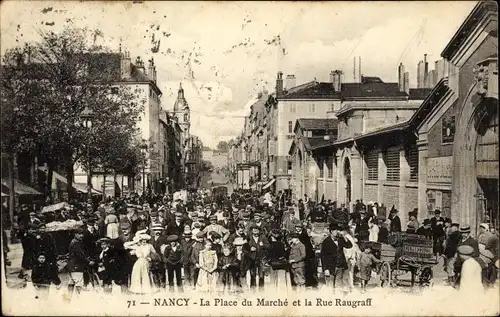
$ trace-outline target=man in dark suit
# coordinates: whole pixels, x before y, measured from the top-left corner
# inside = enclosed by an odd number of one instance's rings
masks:
[[[450,227],[450,232],[446,241],[444,250],[445,262],[445,271],[447,272],[448,280],[449,285],[453,285],[455,280],[454,265],[456,258],[457,249],[461,239],[461,236],[459,230],[459,223],[452,223]]]
[[[322,242],[320,254],[323,271],[325,275],[326,284],[332,283],[334,288],[342,287],[344,285],[348,285],[348,277],[349,279],[347,263],[344,253],[344,248],[351,248],[352,244],[346,237],[346,231],[340,231],[340,227],[336,224],[331,224],[329,229],[330,235]]]
[[[154,281],[157,285],[159,287],[163,289],[166,283],[165,264],[163,258],[161,258],[152,262],[151,266],[151,270],[153,277]],[[153,234],[150,243],[154,248],[157,254],[162,254],[162,246],[167,245],[167,237],[163,234],[164,228],[160,224],[156,224],[151,227]]]
[[[167,225],[166,234],[168,236],[172,235],[176,235],[177,237],[181,236],[184,230],[183,216],[181,212],[176,212],[175,216],[175,220]]]
[[[392,233],[397,232],[401,232],[401,221],[397,213],[399,212],[393,207],[390,211],[389,219],[390,221],[390,232]]]
[[[443,251],[442,248],[443,242],[445,238],[445,220],[441,215],[441,214],[440,210],[435,210],[434,214],[435,214],[430,220],[431,228],[433,239],[433,251],[436,255],[437,256],[441,255]]]
[[[112,283],[113,281],[120,286],[123,293],[126,289],[127,281],[127,276],[125,268],[125,254],[126,250],[112,247],[109,238],[106,237],[99,240],[101,250],[102,250],[97,259],[98,265],[98,274],[103,283],[103,288],[105,293],[111,293],[112,289]]]
[[[259,288],[263,288],[264,284],[264,263],[266,255],[266,252],[269,246],[267,239],[261,234],[261,229],[257,226],[253,226],[251,230],[252,235],[248,237],[248,254],[250,274],[251,275],[250,284],[251,289],[256,287],[256,280],[257,274],[259,279]]]
[[[473,249],[472,257],[479,257],[479,246],[477,240],[473,238],[470,234],[471,228],[470,230],[470,225],[462,225],[460,229],[461,239],[459,243],[457,248],[463,245],[470,245]],[[456,285],[459,285],[460,281],[460,275],[462,268],[463,260],[460,256],[456,255],[456,260],[454,264],[454,269],[456,278],[455,281]]]

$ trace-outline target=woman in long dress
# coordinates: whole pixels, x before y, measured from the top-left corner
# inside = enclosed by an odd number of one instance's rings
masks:
[[[125,248],[130,249],[130,253],[136,255],[137,259],[133,266],[130,281],[129,291],[132,293],[141,294],[148,294],[154,292],[152,278],[150,271],[150,264],[153,258],[157,258],[158,256],[153,246],[147,242],[152,238],[148,234],[142,233],[138,233],[131,242],[126,242],[124,245]]]
[[[199,262],[200,270],[199,275],[197,281],[197,290],[208,292],[216,290],[216,285],[217,277],[215,271],[217,267],[217,260],[218,262],[216,251],[212,249],[212,242],[208,239],[205,244],[205,249],[201,250],[199,256]]]
[[[108,213],[104,221],[106,228],[106,237],[107,237],[113,240],[118,238],[119,236],[119,220],[115,213],[114,209],[111,208],[105,211]]]

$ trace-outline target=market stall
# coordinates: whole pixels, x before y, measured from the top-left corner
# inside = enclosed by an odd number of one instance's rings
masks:
[[[55,244],[56,255],[59,257],[68,254],[69,250],[69,245],[74,235],[74,231],[79,228],[83,226],[83,222],[70,219],[63,222],[58,221],[54,221],[50,222],[45,225],[44,231],[50,234]],[[69,204],[62,202],[57,204],[46,206],[42,209],[42,214],[53,212],[66,208],[69,208]]]

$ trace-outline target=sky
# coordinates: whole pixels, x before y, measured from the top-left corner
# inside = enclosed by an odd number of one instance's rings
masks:
[[[177,2],[146,1],[134,3],[130,1],[6,1],[0,2],[1,32],[1,52],[27,41],[37,41],[39,30],[59,31],[66,25],[101,30],[95,41],[117,51],[120,46],[129,51],[133,60],[139,55],[145,61],[153,57],[157,68],[158,84],[163,93],[161,101],[164,109],[172,109],[181,82],[191,109],[191,133],[199,136],[205,145],[215,147],[219,141],[234,138],[241,133],[248,106],[263,89],[274,91],[276,74],[280,69],[285,75],[294,73],[298,85],[313,80],[328,81],[330,71],[336,69],[344,70],[345,81],[353,80],[353,57],[361,56],[362,75],[377,76],[386,82],[397,82],[397,66],[402,62],[410,74],[410,86],[416,86],[416,66],[426,53],[431,69],[445,47],[477,2],[470,1],[394,2]]]

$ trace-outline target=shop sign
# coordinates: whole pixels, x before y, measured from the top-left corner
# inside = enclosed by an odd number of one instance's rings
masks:
[[[453,163],[453,159],[452,155],[447,157],[429,158],[427,160],[427,181],[430,183],[444,183],[451,184],[452,180]]]

